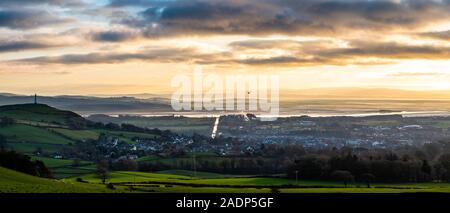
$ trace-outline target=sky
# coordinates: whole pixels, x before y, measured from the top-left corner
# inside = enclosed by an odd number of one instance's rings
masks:
[[[450,0],[256,0],[99,0],[0,0],[0,92],[52,95],[129,94],[140,93],[165,94],[174,91],[170,84],[172,77],[181,74],[190,75],[195,67],[201,67],[205,73],[212,73],[220,75],[240,75],[275,74],[279,76],[282,90],[298,90],[314,88],[385,88],[420,91],[437,90],[450,90]]]

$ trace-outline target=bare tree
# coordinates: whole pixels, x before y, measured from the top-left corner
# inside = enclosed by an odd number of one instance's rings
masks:
[[[367,184],[367,188],[370,188],[370,183],[374,181],[375,177],[373,174],[369,173],[365,173],[361,175],[361,180],[365,182]]]
[[[109,165],[108,161],[104,160],[101,160],[97,165],[97,173],[98,175],[101,179],[103,184],[107,183],[106,182],[106,180],[109,176]]]
[[[354,176],[351,173],[351,172],[343,170],[337,170],[333,172],[331,176],[338,181],[340,181],[344,182],[345,187],[347,188],[348,183],[353,181],[354,180]]]

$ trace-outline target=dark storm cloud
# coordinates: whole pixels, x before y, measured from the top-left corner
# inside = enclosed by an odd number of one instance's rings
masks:
[[[32,10],[0,10],[0,27],[4,27],[12,29],[29,29],[47,25],[58,24],[69,22],[72,20],[65,18],[60,18],[52,15],[48,12],[44,11]]]
[[[92,36],[92,40],[102,42],[120,42],[130,40],[136,38],[137,35],[133,33],[129,32],[113,31],[104,31],[106,32],[101,32],[93,33]]]
[[[349,33],[349,30],[390,30],[400,28],[413,28],[433,23],[437,21],[449,20],[450,16],[448,12],[450,8],[450,1],[412,0],[406,0],[399,3],[389,1],[323,0],[297,0],[273,1],[263,0],[223,1],[213,0],[207,1],[194,0],[190,1],[132,1],[128,2],[122,1],[112,1],[111,5],[119,6],[130,5],[146,5],[147,9],[135,16],[122,19],[121,23],[134,27],[145,28],[147,35],[153,36],[197,34],[274,34],[272,33],[311,35]]]
[[[10,52],[27,50],[34,49],[40,49],[49,48],[57,46],[57,45],[50,44],[37,42],[23,41],[13,41],[11,42],[0,42],[0,52]]]
[[[194,48],[174,48],[154,49],[142,51],[134,53],[98,53],[71,55],[64,55],[56,57],[42,57],[30,58],[14,61],[20,63],[53,64],[89,64],[112,63],[122,63],[130,61],[142,61],[162,63],[180,63],[213,64],[237,64],[253,66],[263,65],[268,66],[286,65],[289,66],[320,66],[325,64],[330,65],[367,64],[383,64],[390,63],[394,60],[403,59],[419,59],[446,60],[450,59],[450,48],[446,47],[426,46],[417,46],[393,43],[353,41],[348,48],[327,47],[319,48],[320,42],[311,43],[301,46],[297,49],[293,48],[289,52],[282,55],[267,57],[249,55],[249,57],[242,59],[235,56],[242,53],[246,54],[245,47],[244,49],[211,53],[203,53]],[[361,62],[361,59],[366,59],[371,58],[377,59],[377,62]],[[263,46],[263,50],[269,50],[268,46]],[[249,47],[254,50],[254,46]]]

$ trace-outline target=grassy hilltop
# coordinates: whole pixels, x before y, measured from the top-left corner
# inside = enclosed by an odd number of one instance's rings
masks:
[[[25,193],[71,193],[75,192],[79,193],[98,192],[111,192],[120,191],[120,189],[115,190],[111,190],[102,185],[90,184],[74,182],[70,182],[62,180],[57,180],[42,178],[37,177],[25,174],[1,167],[0,168],[0,193],[11,192],[18,193],[16,192]]]
[[[43,125],[68,126],[73,122],[84,122],[84,118],[77,114],[73,112],[69,111],[65,111],[54,108],[44,104],[20,104],[16,105],[12,105],[0,106],[0,116],[3,117],[3,116],[13,118],[19,121],[26,123],[38,125],[41,124]]]

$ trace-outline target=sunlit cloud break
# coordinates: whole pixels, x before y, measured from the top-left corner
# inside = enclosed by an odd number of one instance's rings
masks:
[[[87,91],[94,93],[106,93],[97,87],[90,86],[101,80],[103,84],[114,85],[126,84],[145,85],[141,90],[146,93],[149,87],[157,91],[171,91],[170,80],[173,76],[190,71],[196,66],[202,66],[205,71],[221,75],[228,73],[239,73],[256,74],[261,73],[276,74],[280,76],[281,90],[330,87],[355,87],[392,88],[408,90],[450,90],[450,86],[446,84],[450,79],[450,14],[450,0],[361,1],[355,0],[291,0],[281,1],[257,0],[231,1],[207,0],[178,0],[166,1],[140,0],[124,1],[120,0],[94,1],[81,0],[9,1],[0,1],[0,90],[27,93],[32,88],[39,88],[46,92],[57,86],[55,80],[68,88],[74,88],[84,84]],[[68,89],[54,92],[65,93],[79,93]],[[138,87],[124,93],[140,91]]]

